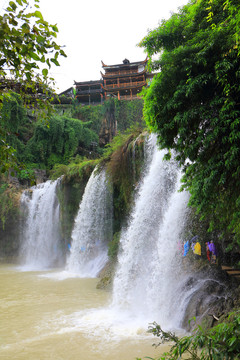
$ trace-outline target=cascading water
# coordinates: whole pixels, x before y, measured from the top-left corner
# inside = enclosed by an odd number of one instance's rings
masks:
[[[152,135],[145,146],[145,164],[142,180],[137,188],[135,205],[127,227],[121,234],[118,264],[113,285],[113,292],[111,302],[107,307],[99,309],[91,309],[74,314],[71,318],[65,318],[64,321],[71,321],[73,325],[89,333],[89,328],[94,337],[98,336],[105,341],[118,341],[122,338],[132,338],[141,337],[146,338],[146,331],[149,323],[156,321],[169,330],[180,328],[181,320],[184,314],[179,311],[176,304],[177,298],[181,296],[182,288],[180,284],[184,283],[185,275],[181,276],[180,263],[182,255],[179,244],[183,230],[187,208],[188,194],[184,192],[179,192],[181,174],[178,165],[173,161],[163,161],[164,152],[158,150],[156,146],[156,137]]]
[[[180,269],[178,261],[181,256],[181,252],[178,245],[184,224],[184,219],[188,195],[184,192],[178,192],[180,185],[180,170],[174,161],[163,161],[164,152],[157,150],[156,145],[149,144],[148,159],[149,165],[138,193],[132,215],[126,230],[122,231],[120,242],[121,249],[118,260],[119,264],[114,281],[113,292],[113,307],[120,310],[126,310],[135,317],[140,317],[148,322],[155,320],[170,326],[174,318],[174,326],[178,321],[176,317],[176,310],[173,306],[176,296],[175,292],[180,279]],[[152,136],[151,141],[156,142],[156,137]]]
[[[20,251],[21,264],[27,269],[32,270],[43,270],[57,265],[60,259],[62,259],[62,252],[60,248],[59,206],[58,200],[56,194],[56,189],[60,182],[60,179],[53,181],[48,181],[33,187],[29,190],[23,192],[21,199],[21,212],[27,216],[24,216],[25,220],[22,226],[22,237]]]
[[[72,234],[72,243],[69,258],[67,262],[67,270],[71,272],[77,273],[82,277],[96,277],[99,272],[107,262],[108,258],[107,254],[108,250],[107,243],[112,237],[112,195],[106,178],[106,174],[104,170],[99,171],[95,168],[86,186],[78,214],[75,220],[75,224]]]

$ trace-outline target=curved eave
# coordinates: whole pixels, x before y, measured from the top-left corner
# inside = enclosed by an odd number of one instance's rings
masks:
[[[102,80],[90,80],[92,81],[78,82],[74,81],[74,85],[79,86],[87,86],[100,85],[102,84]]]
[[[104,68],[105,68],[126,67],[137,66],[142,65],[147,63],[148,59],[146,56],[146,59],[142,61],[138,62],[136,62],[125,64],[124,63],[112,65],[107,65],[102,61],[101,61],[103,69]]]

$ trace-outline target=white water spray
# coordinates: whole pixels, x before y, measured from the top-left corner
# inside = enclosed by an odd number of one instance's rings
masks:
[[[96,277],[106,263],[108,259],[107,253],[108,249],[107,244],[112,237],[112,195],[106,178],[106,174],[104,170],[99,172],[96,168],[93,172],[86,186],[78,214],[75,220],[75,224],[72,234],[72,242],[70,254],[67,264],[67,270],[71,272],[77,273],[82,277]]]
[[[64,320],[73,324],[83,331],[101,337],[105,342],[119,340],[125,338],[136,338],[150,336],[146,333],[149,323],[156,321],[167,330],[180,328],[181,320],[183,315],[182,308],[178,311],[178,301],[181,296],[182,289],[180,284],[185,277],[181,275],[180,260],[182,255],[179,246],[184,225],[188,195],[184,192],[179,193],[180,181],[180,170],[174,161],[163,161],[164,152],[157,150],[155,136],[151,136],[145,147],[146,163],[142,181],[138,187],[133,211],[127,228],[122,231],[120,242],[120,249],[118,259],[118,266],[114,280],[112,301],[107,307],[99,309],[91,309],[76,313]]]
[[[26,215],[26,219],[23,224],[20,254],[21,263],[25,269],[32,270],[44,270],[57,265],[62,255],[60,248],[59,208],[59,204],[56,194],[56,189],[60,181],[59,179],[53,182],[49,181],[33,187],[29,190],[24,191],[21,198],[21,211]]]
[[[113,307],[119,310],[126,310],[135,317],[145,319],[149,322],[155,320],[169,326],[173,318],[173,312],[176,313],[176,309],[171,308],[176,296],[175,291],[180,275],[178,263],[178,259],[181,255],[178,244],[184,223],[184,216],[188,197],[186,193],[179,193],[180,181],[180,170],[174,161],[163,161],[164,152],[150,146],[150,164],[139,190],[128,228],[122,232],[120,241],[121,249],[118,260],[119,264],[114,282],[113,293]]]
[[[164,152],[157,150],[155,136],[151,136],[145,147],[146,163],[142,181],[138,188],[133,211],[127,228],[122,231],[120,242],[120,249],[118,259],[118,266],[114,280],[112,301],[106,308],[94,309],[74,314],[71,321],[81,329],[99,336],[106,341],[117,341],[125,337],[129,338],[144,337],[149,336],[146,332],[149,323],[156,321],[167,329],[176,329],[180,327],[182,316],[185,314],[178,310],[177,302],[181,296],[182,289],[180,284],[185,277],[181,275],[180,260],[182,255],[179,247],[186,214],[188,196],[185,192],[179,193],[180,181],[181,174],[177,164],[173,161],[163,161]]]

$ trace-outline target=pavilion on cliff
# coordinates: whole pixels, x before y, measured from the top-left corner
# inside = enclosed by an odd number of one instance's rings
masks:
[[[102,66],[106,73],[101,73],[103,80],[103,86],[104,98],[106,99],[109,95],[117,98],[120,100],[131,100],[136,98],[141,91],[144,86],[147,86],[147,78],[151,78],[153,76],[147,73],[146,67],[147,65],[147,58],[143,61],[130,63],[129,59],[125,59],[122,64],[114,65],[105,65],[102,61]]]
[[[102,77],[100,80],[80,82],[74,82],[76,90],[76,98],[79,103],[91,105],[102,103],[109,97],[114,97],[120,100],[131,100],[137,98],[138,94],[141,92],[142,88],[148,85],[147,79],[153,79],[153,74],[147,73],[147,58],[143,61],[131,63],[128,59],[124,59],[122,64],[112,65],[107,65],[102,62],[102,66],[104,73],[100,72]]]

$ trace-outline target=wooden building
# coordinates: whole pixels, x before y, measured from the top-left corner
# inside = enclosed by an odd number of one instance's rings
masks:
[[[74,82],[76,90],[76,98],[79,102],[79,103],[91,105],[98,104],[103,102],[102,80],[95,80],[97,81]]]
[[[105,72],[105,74],[101,73],[103,80],[103,90],[105,100],[109,95],[117,98],[120,100],[131,100],[136,98],[141,91],[144,86],[147,86],[147,78],[152,78],[151,74],[148,74],[146,69],[147,63],[147,58],[143,61],[130,63],[128,59],[123,60],[123,64],[111,65],[107,65],[102,62],[102,66]]]
[[[143,61],[130,63],[129,59],[125,59],[122,64],[112,65],[107,65],[102,62],[102,66],[104,73],[101,72],[102,79],[94,81],[74,82],[76,90],[76,99],[82,104],[94,105],[95,104],[101,104],[109,97],[115,97],[121,100],[131,100],[136,98],[144,86],[147,86],[147,79],[151,79],[154,75],[147,72],[147,58]]]

